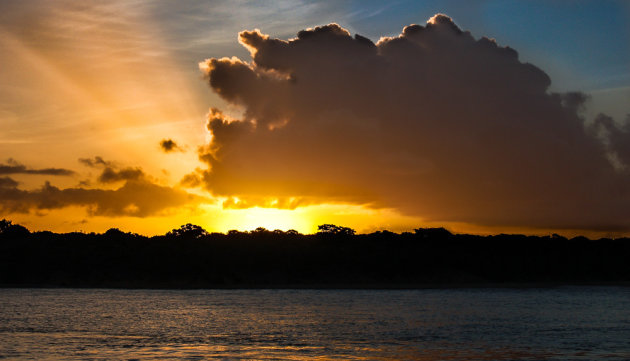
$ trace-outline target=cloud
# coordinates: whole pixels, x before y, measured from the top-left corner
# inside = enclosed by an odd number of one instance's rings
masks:
[[[101,156],[96,156],[93,158],[79,158],[79,162],[91,168],[101,168],[103,169],[101,173],[97,178],[98,182],[106,184],[133,180],[141,180],[146,178],[146,175],[142,169],[138,167],[126,167],[122,168],[114,162],[104,160]]]
[[[39,189],[30,190],[20,189],[18,182],[9,177],[0,177],[0,213],[26,213],[37,211],[59,209],[71,206],[85,206],[90,216],[107,216],[112,217],[125,216],[144,217],[162,214],[173,208],[188,206],[195,206],[208,200],[203,197],[191,194],[179,189],[157,184],[139,168],[121,168],[114,163],[97,156],[93,158],[82,158],[78,160],[89,167],[104,169],[98,177],[99,182],[105,184],[124,182],[123,186],[113,189],[89,188],[90,181],[81,181],[79,187],[61,189],[53,185],[48,181]],[[18,168],[14,173],[22,173],[29,169],[13,160],[9,160],[9,167]],[[37,174],[57,175],[57,172],[47,173],[42,172]],[[49,171],[50,169],[29,171]]]
[[[7,164],[0,164],[0,175],[19,174],[43,175],[64,176],[71,176],[75,174],[75,172],[71,170],[60,168],[54,168],[32,169],[28,168],[24,165],[11,158],[7,159]]]
[[[166,153],[177,151],[183,151],[183,150],[176,142],[171,139],[164,139],[160,141],[160,148]]]
[[[98,177],[98,181],[102,183],[113,183],[121,181],[136,180],[142,180],[145,176],[144,172],[139,168],[133,168],[129,167],[117,170],[111,167],[106,167],[103,171]]]
[[[184,187],[190,188],[194,188],[199,187],[203,185],[203,172],[201,169],[197,168],[194,172],[184,175],[180,181],[180,185]]]
[[[0,210],[4,213],[27,213],[33,211],[50,210],[73,206],[86,206],[89,216],[107,216],[114,217],[123,216],[144,217],[161,214],[172,208],[195,205],[203,202],[204,198],[176,189],[155,184],[143,179],[127,181],[124,185],[114,190],[77,188],[60,189],[47,182],[39,189],[33,190],[23,190],[17,188],[17,184],[0,177]]]
[[[269,208],[286,209],[293,210],[300,206],[306,206],[317,203],[303,197],[297,198],[279,198],[281,199],[270,197],[249,197],[245,199],[240,199],[236,197],[230,197],[222,202],[222,207],[226,209],[245,209],[254,207]]]
[[[9,177],[0,177],[0,188],[14,188],[18,186],[18,182],[13,179]]]
[[[591,132],[601,139],[607,150],[607,154],[608,158],[615,168],[621,171],[627,170],[630,163],[630,115],[628,115],[625,122],[621,124],[614,121],[614,119],[604,114],[599,114],[590,126]]]
[[[83,164],[87,166],[92,168],[96,168],[106,166],[104,167],[109,167],[113,166],[113,162],[105,161],[102,157],[98,156],[93,157],[95,158],[79,158],[78,161]]]
[[[200,64],[211,88],[227,102],[244,108],[242,119],[231,119],[216,108],[209,111],[208,128],[213,135],[212,142],[199,150],[200,159],[208,165],[202,176],[205,187],[217,196],[236,197],[246,204],[258,204],[257,199],[305,199],[309,202],[345,202],[395,208],[407,215],[421,216],[430,221],[453,221],[486,225],[594,229],[630,229],[630,181],[628,172],[621,169],[630,163],[627,150],[628,126],[618,126],[613,121],[596,121],[596,126],[606,131],[607,144],[589,128],[581,115],[587,96],[579,92],[564,94],[549,93],[550,79],[545,72],[532,64],[520,62],[516,51],[485,37],[477,40],[469,33],[458,28],[448,16],[437,14],[424,26],[412,25],[405,27],[399,36],[382,38],[377,43],[332,24],[298,32],[297,38],[287,41],[270,37],[257,30],[240,32],[239,40],[251,53],[253,60],[250,64],[237,58],[208,59]]]

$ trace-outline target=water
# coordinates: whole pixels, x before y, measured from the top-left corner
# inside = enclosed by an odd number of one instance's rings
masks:
[[[74,359],[89,360],[132,359],[327,360],[392,360],[630,360],[630,288],[575,287],[551,289],[478,289],[394,291],[360,290],[104,290],[78,289],[0,289],[0,358],[41,360]]]

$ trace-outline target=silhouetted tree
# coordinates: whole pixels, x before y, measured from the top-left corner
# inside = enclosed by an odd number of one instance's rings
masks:
[[[324,235],[343,235],[348,236],[353,235],[355,234],[355,230],[347,227],[344,227],[331,224],[324,224],[318,226],[318,230],[317,234]]]
[[[12,221],[4,219],[0,220],[0,233],[2,233],[6,230],[12,226]]]
[[[452,233],[442,227],[437,228],[418,228],[414,230],[416,235],[426,239],[445,239],[451,237]]]
[[[16,238],[25,237],[30,235],[30,231],[25,227],[17,224],[13,224],[11,220],[2,219],[0,222],[0,236],[7,238]]]
[[[250,233],[256,235],[260,235],[272,233],[270,231],[263,227],[257,227],[256,229],[251,231]]]
[[[182,238],[191,239],[195,239],[200,238],[207,235],[209,233],[200,226],[191,224],[190,222],[186,224],[179,227],[181,228],[171,230],[165,235],[168,237]]]
[[[103,234],[108,237],[118,238],[124,235],[125,233],[120,230],[121,229],[115,228],[110,228]]]

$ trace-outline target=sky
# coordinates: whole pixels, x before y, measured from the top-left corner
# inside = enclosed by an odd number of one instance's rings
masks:
[[[162,234],[185,223],[198,224],[210,231],[249,230],[260,227],[313,233],[319,224],[334,223],[365,232],[387,229],[397,232],[442,225],[455,232],[548,234],[614,236],[630,234],[630,31],[630,3],[626,1],[188,1],[30,2],[5,0],[0,7],[0,216],[33,230],[101,232],[114,227],[147,235]]]

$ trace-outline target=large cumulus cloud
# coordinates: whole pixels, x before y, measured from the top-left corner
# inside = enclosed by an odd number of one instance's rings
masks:
[[[257,30],[240,32],[239,41],[252,52],[252,63],[235,58],[209,59],[199,65],[213,90],[227,101],[244,109],[242,119],[231,119],[217,109],[210,109],[208,126],[213,142],[200,150],[200,158],[210,166],[201,174],[206,188],[218,195],[230,197],[224,206],[253,205],[292,207],[315,202],[348,202],[393,208],[434,221],[456,221],[488,225],[604,229],[630,229],[630,202],[627,141],[628,129],[604,117],[587,125],[579,113],[587,97],[582,93],[556,94],[548,92],[551,81],[546,73],[532,64],[520,62],[516,51],[487,38],[475,39],[470,33],[460,30],[448,16],[436,15],[425,26],[407,25],[399,36],[381,39],[378,43],[350,33],[335,23],[299,32],[294,40],[273,39]]]

